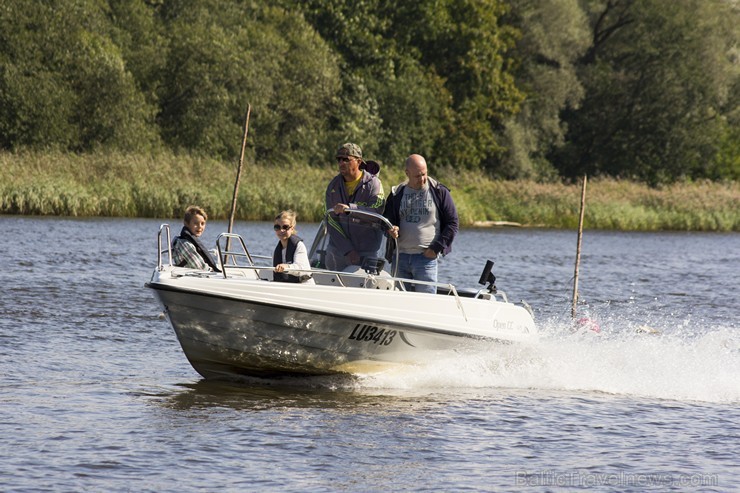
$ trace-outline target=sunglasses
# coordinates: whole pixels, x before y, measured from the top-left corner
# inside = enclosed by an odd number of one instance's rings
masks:
[[[348,157],[337,157],[337,162],[341,163],[346,162],[348,162],[352,159]]]
[[[275,231],[278,231],[282,229],[284,231],[286,231],[292,228],[292,226],[290,225],[282,225],[274,224],[273,228],[274,228]]]

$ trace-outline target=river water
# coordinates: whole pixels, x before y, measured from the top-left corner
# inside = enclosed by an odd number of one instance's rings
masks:
[[[571,331],[571,301],[576,243],[576,232],[529,229],[461,230],[452,255],[442,260],[439,277],[474,288],[487,258],[495,261],[498,288],[532,305],[542,337],[536,346],[503,348],[483,354],[468,354],[398,373],[358,379],[328,378],[237,384],[204,382],[188,363],[145,282],[156,262],[156,235],[160,219],[79,219],[0,216],[2,251],[0,329],[0,491],[219,491],[569,491],[594,487],[602,491],[739,491],[740,485],[740,234],[584,232],[578,314],[597,330]],[[236,223],[235,232],[244,235],[253,254],[270,255],[276,239],[268,223]],[[204,235],[209,246],[227,224],[213,220]],[[316,225],[299,225],[299,233],[310,243]]]

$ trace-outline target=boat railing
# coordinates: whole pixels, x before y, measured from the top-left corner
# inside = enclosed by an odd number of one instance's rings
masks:
[[[505,292],[501,290],[492,291],[486,288],[482,288],[478,289],[465,289],[461,295],[461,296],[465,297],[476,298],[491,299],[496,300],[499,296],[503,302],[508,302],[508,298]]]
[[[253,257],[251,258],[266,262],[272,262],[273,259],[272,256],[271,256],[255,254],[251,256]]]
[[[239,234],[231,233],[222,233],[217,237],[216,244],[219,260],[224,278],[227,278],[227,269],[253,269],[255,264],[253,259],[243,239]],[[246,259],[249,265],[240,264],[238,259]],[[232,240],[235,240],[236,247],[232,249]]]
[[[400,284],[402,290],[407,291],[405,284],[412,285],[423,285],[434,286],[437,290],[437,294],[444,295],[451,295],[457,297],[491,299],[495,300],[498,295],[505,302],[509,302],[505,292],[501,290],[491,291],[487,288],[475,289],[458,289],[454,284],[439,282],[397,278],[392,278],[392,280]]]
[[[171,236],[169,224],[161,224],[159,230],[157,239],[158,245],[158,251],[157,255],[158,261],[157,270],[161,272],[164,264],[162,260],[162,257],[166,252],[168,261],[167,264],[172,268],[172,261]],[[166,243],[167,247],[163,249],[162,242],[163,232],[166,232]]]
[[[461,298],[495,299],[500,296],[503,301],[509,303],[506,293],[497,289],[491,284],[488,289],[466,290],[459,291],[453,284],[400,278],[394,276],[386,271],[377,269],[372,271],[369,266],[357,266],[357,271],[337,271],[322,269],[291,269],[292,273],[303,273],[312,275],[318,284],[373,289],[408,291],[407,285],[420,285],[435,286],[438,295],[450,295],[455,297],[457,306],[466,321],[468,320]],[[257,279],[263,278],[263,271],[274,272],[274,268],[267,263],[273,258],[262,255],[251,255],[242,237],[233,233],[221,233],[216,240],[217,254],[224,278],[228,278],[227,271],[244,273],[252,271]],[[170,224],[161,224],[157,235],[158,249],[158,261],[157,270],[162,271],[165,265],[173,268]],[[256,265],[254,259],[263,260],[267,265]],[[239,264],[239,259],[246,260],[248,265]],[[162,243],[166,237],[166,248]],[[236,247],[231,247],[233,239]],[[162,259],[166,253],[166,262]]]

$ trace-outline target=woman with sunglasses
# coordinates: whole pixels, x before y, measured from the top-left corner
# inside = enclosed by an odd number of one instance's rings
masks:
[[[310,267],[306,247],[301,238],[295,235],[296,213],[291,210],[286,210],[281,212],[275,217],[274,230],[279,240],[273,254],[273,265],[275,269],[273,276],[273,281],[299,283],[316,284],[309,273]],[[285,272],[291,270],[299,270],[302,272]]]

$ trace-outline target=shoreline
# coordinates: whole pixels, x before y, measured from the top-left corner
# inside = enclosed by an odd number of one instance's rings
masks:
[[[43,152],[0,152],[0,169],[4,170],[0,190],[0,215],[91,217],[179,217],[187,205],[196,204],[205,208],[211,220],[229,218],[237,164],[200,157],[169,154],[153,155],[112,153],[76,154],[47,151]],[[589,177],[584,224],[585,229],[632,231],[699,231],[740,232],[740,182],[708,182],[682,183],[656,188],[630,181]],[[430,174],[449,187],[458,209],[461,227],[471,228],[534,227],[556,229],[577,229],[581,194],[580,184],[548,183],[493,180],[476,171],[437,167],[430,163]],[[256,164],[247,162],[241,177],[235,220],[270,221],[279,210],[291,208],[299,214],[299,221],[318,222],[323,215],[325,186],[337,171],[334,163],[310,166],[303,163]],[[380,174],[386,194],[404,179],[402,165],[384,165]]]

